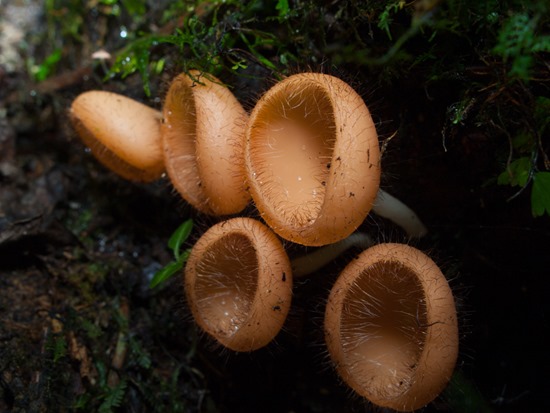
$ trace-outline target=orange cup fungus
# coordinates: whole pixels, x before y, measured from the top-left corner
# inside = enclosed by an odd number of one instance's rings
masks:
[[[195,320],[202,329],[227,348],[240,352],[256,350],[268,344],[282,328],[290,307],[292,291],[292,277],[289,259],[280,242],[273,232],[259,222],[250,218],[234,218],[213,226],[199,239],[192,249],[185,268],[185,290],[188,302]]]
[[[339,375],[355,391],[377,405],[401,411],[410,411],[423,407],[435,398],[447,384],[453,372],[458,352],[458,331],[455,305],[452,292],[445,278],[435,263],[421,251],[406,245],[389,243],[377,245],[366,250],[343,270],[332,289],[328,301],[325,317],[325,336],[329,352]]]
[[[319,246],[339,241],[353,232],[362,222],[370,210],[378,190],[380,177],[380,154],[377,134],[370,112],[360,96],[346,83],[333,76],[316,73],[301,73],[289,77],[278,83],[264,94],[252,111],[247,129],[246,158],[247,173],[251,195],[262,216],[274,231],[287,240],[309,246]]]
[[[163,109],[162,139],[166,169],[173,185],[185,200],[202,212],[213,215],[222,215],[238,213],[245,207],[250,198],[246,190],[246,181],[243,154],[247,114],[231,91],[213,76],[192,70],[189,74],[181,74],[174,79],[167,93]]]
[[[158,179],[164,171],[164,165],[160,141],[160,126],[161,116],[160,112],[130,98],[114,93],[103,91],[89,91],[81,94],[73,101],[70,111],[70,118],[78,134],[99,161],[107,167],[126,179],[146,182]]]

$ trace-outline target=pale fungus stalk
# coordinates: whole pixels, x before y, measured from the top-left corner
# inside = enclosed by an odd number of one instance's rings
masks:
[[[370,112],[361,98],[348,84],[332,76],[316,73],[303,73],[288,77],[271,88],[257,103],[251,114],[247,129],[246,162],[250,191],[256,206],[265,220],[274,231],[287,240],[309,246],[320,246],[336,242],[350,235],[363,221],[370,210],[379,187],[380,171],[380,154],[377,134]]]
[[[434,399],[443,389],[450,379],[456,362],[458,350],[458,332],[456,312],[452,291],[437,265],[427,256],[415,248],[401,244],[380,244],[366,250],[343,270],[332,289],[327,304],[325,318],[325,337],[330,355],[340,376],[355,391],[377,405],[401,411],[410,411],[423,407]]]
[[[110,92],[102,91],[89,91],[81,94],[73,101],[70,111],[70,118],[77,132],[83,141],[91,150],[94,156],[104,165],[126,179],[137,181],[150,181],[160,178],[164,170],[164,165],[161,147],[160,128],[161,116],[160,112],[130,98]]]
[[[181,196],[193,206],[202,212],[214,215],[222,215],[238,213],[245,207],[249,200],[249,195],[246,190],[246,180],[244,164],[245,127],[247,119],[247,114],[230,90],[214,77],[192,70],[189,75],[181,74],[174,79],[167,94],[163,109],[162,140],[166,169],[172,183]]]
[[[321,247],[312,252],[306,254],[295,258],[291,260],[291,264],[294,278],[301,277],[309,275],[319,270],[333,261],[347,250],[354,247],[359,248],[363,250],[373,245],[373,241],[371,237],[365,233],[359,232],[355,232],[341,241]]]
[[[278,333],[283,325],[290,307],[292,291],[292,274],[289,260],[279,240],[271,230],[258,221],[248,218],[234,218],[213,226],[200,238],[191,251],[185,270],[185,290],[188,302],[195,320],[200,327],[224,346],[235,351],[252,351],[267,345]]]
[[[372,208],[373,212],[382,217],[389,219],[404,229],[409,237],[422,237],[427,233],[427,229],[414,211],[397,198],[386,192],[380,189],[379,190]]]

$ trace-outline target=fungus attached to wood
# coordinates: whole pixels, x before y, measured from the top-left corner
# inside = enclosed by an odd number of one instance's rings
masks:
[[[188,302],[195,320],[200,327],[224,346],[235,351],[252,351],[267,345],[278,333],[283,325],[290,307],[292,291],[292,275],[289,260],[279,240],[271,230],[259,222],[250,218],[234,218],[213,226],[200,238],[191,251],[185,270],[185,290]]]
[[[355,391],[377,405],[401,411],[410,411],[423,407],[434,399],[445,387],[452,375],[458,354],[458,332],[456,311],[452,292],[443,274],[431,259],[415,248],[401,244],[380,244],[366,250],[343,270],[332,289],[328,300],[325,317],[325,336],[329,352],[340,376]]]
[[[78,134],[99,161],[107,167],[126,179],[137,181],[152,181],[159,178],[164,171],[164,166],[161,147],[160,128],[161,116],[160,112],[130,98],[110,92],[102,91],[89,91],[81,94],[73,101],[70,111],[70,118]]]
[[[213,76],[192,70],[189,74],[181,74],[173,80],[167,94],[163,109],[162,139],[166,169],[171,181],[176,189],[185,200],[202,212],[214,215],[223,215],[237,213],[244,209],[250,198],[246,190],[246,179],[244,165],[245,126],[247,119],[247,114],[231,91]]]
[[[251,195],[262,216],[272,229],[285,239],[305,245],[318,246],[336,242],[350,235],[364,220],[371,208],[379,187],[380,173],[380,154],[377,134],[370,112],[360,96],[345,82],[332,76],[316,73],[303,73],[288,77],[271,88],[257,103],[251,114],[247,129],[246,156],[247,173]]]

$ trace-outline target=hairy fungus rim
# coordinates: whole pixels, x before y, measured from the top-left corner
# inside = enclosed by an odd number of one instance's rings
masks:
[[[252,112],[248,124],[245,156],[251,195],[263,218],[279,235],[291,241],[305,245],[318,246],[336,242],[351,234],[362,222],[370,210],[377,194],[380,178],[380,153],[377,134],[370,112],[362,99],[348,84],[333,76],[317,73],[302,73],[288,77],[267,91],[258,102]],[[316,132],[323,137],[321,142],[316,141],[307,134]],[[286,187],[288,176],[297,172],[294,182]],[[321,123],[321,130],[315,131],[312,125]],[[270,112],[277,103],[281,106],[275,113]],[[292,154],[282,151],[291,146]],[[277,157],[289,160],[285,163],[278,161]],[[270,151],[273,147],[275,156],[271,156]],[[304,96],[310,92],[314,92],[312,96]],[[291,127],[285,127],[289,120]],[[291,137],[300,144],[293,143]],[[303,131],[304,123],[307,130]]]
[[[186,265],[184,278],[186,296],[195,319],[201,328],[225,346],[235,351],[251,351],[265,346],[275,337],[282,327],[289,311],[292,293],[292,274],[289,260],[279,240],[266,226],[253,219],[241,217],[218,223],[207,231],[194,246]],[[254,249],[255,259],[257,263],[255,284],[252,290],[250,282],[245,286],[235,288],[249,289],[237,299],[250,299],[236,319],[231,321],[233,330],[229,332],[223,328],[228,325],[222,319],[218,324],[205,322],[203,308],[197,304],[199,299],[197,292],[198,278],[209,274],[200,274],[200,261],[209,248],[217,243],[231,241],[231,237],[244,237]],[[238,261],[242,255],[243,251],[234,251],[233,261]],[[228,281],[232,276],[239,277],[239,271],[232,271],[225,277]],[[234,288],[239,283],[233,283],[230,288]],[[222,256],[222,261],[228,258]],[[215,299],[212,303],[217,304]]]
[[[167,171],[174,186],[184,199],[202,212],[213,215],[226,215],[240,212],[248,204],[249,196],[246,190],[246,181],[243,155],[247,114],[231,91],[213,76],[190,70],[189,74],[182,73],[173,80],[166,96],[163,111],[164,121],[162,129],[164,155]]]
[[[458,331],[456,313],[452,292],[445,278],[435,263],[421,251],[407,245],[390,243],[377,245],[366,250],[343,270],[330,293],[325,314],[325,336],[328,348],[337,370],[344,381],[358,393],[378,405],[401,411],[412,411],[429,403],[440,393],[447,384],[453,372],[458,353]],[[421,334],[417,337],[424,337],[423,345],[413,352],[409,362],[407,351],[396,352],[393,359],[387,358],[388,354],[382,354],[379,360],[387,360],[388,365],[396,359],[395,373],[386,375],[382,374],[372,375],[373,368],[369,366],[370,360],[362,366],[352,365],[358,362],[356,356],[347,356],[347,351],[353,350],[356,346],[346,341],[346,336],[342,337],[344,307],[352,305],[346,302],[351,288],[358,283],[365,273],[379,266],[383,267],[386,262],[406,268],[405,272],[417,277],[417,284],[422,288],[421,295],[425,301],[418,305],[426,310],[425,315],[409,314],[412,327],[416,321]],[[400,370],[403,377],[401,381],[397,380]],[[376,301],[379,297],[372,297],[371,303]],[[408,292],[403,292],[403,297],[407,297]],[[391,344],[383,348],[391,348]],[[372,291],[365,286],[366,291]]]

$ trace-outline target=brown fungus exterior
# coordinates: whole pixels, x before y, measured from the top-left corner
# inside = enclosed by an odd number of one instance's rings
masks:
[[[186,201],[202,212],[213,215],[223,215],[239,213],[247,204],[250,197],[246,190],[246,179],[244,167],[244,143],[247,114],[231,91],[213,76],[192,70],[189,74],[181,74],[173,80],[166,97],[163,109],[162,141],[167,172],[175,188]]]
[[[370,112],[362,99],[347,83],[333,76],[316,73],[303,73],[291,76],[278,83],[264,94],[252,111],[247,129],[246,164],[251,196],[262,216],[273,230],[287,240],[305,245],[318,246],[336,242],[350,235],[364,220],[371,208],[379,187],[380,173],[380,154],[377,134]]]
[[[125,96],[105,91],[89,91],[81,94],[73,101],[70,111],[70,118],[77,132],[83,141],[91,150],[94,156],[105,166],[126,179],[147,182],[159,179],[164,171],[164,165],[161,147],[160,126],[161,116],[160,112]]]
[[[292,276],[290,263],[281,243],[271,230],[259,222],[250,218],[234,218],[215,225],[208,230],[193,247],[185,268],[185,289],[187,300],[197,324],[206,332],[227,348],[240,352],[252,351],[265,346],[277,335],[284,323],[290,307],[292,291]]]
[[[452,292],[444,276],[434,262],[420,251],[405,244],[380,244],[366,250],[343,270],[332,289],[328,300],[325,317],[325,337],[330,355],[340,376],[355,391],[377,405],[401,411],[411,411],[421,408],[437,397],[451,378],[458,354],[458,332],[456,311]]]

